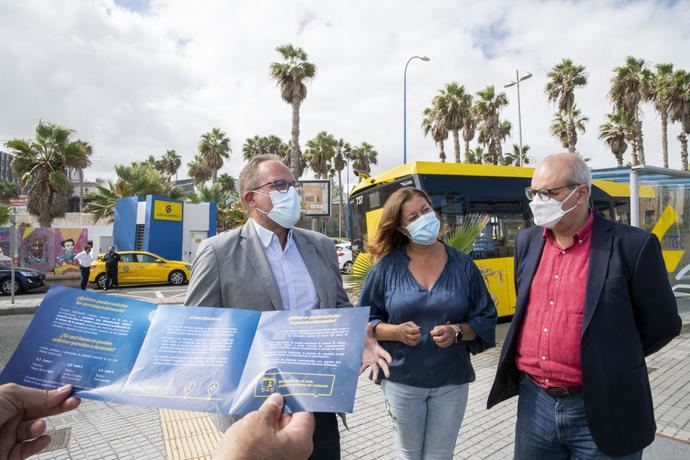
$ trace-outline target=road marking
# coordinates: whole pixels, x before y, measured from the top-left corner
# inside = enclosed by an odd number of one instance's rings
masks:
[[[161,299],[165,298],[165,297],[161,291],[155,291],[155,294],[157,298]]]

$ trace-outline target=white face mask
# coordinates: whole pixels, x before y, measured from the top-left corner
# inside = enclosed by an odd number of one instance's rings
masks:
[[[534,198],[529,204],[534,217],[534,222],[536,225],[551,229],[561,220],[563,216],[573,210],[578,205],[576,204],[564,211],[561,205],[576,192],[579,187],[576,187],[564,200],[558,201],[553,198],[544,201],[537,197]]]
[[[268,195],[271,199],[272,205],[272,209],[267,212],[257,208],[258,211],[264,214],[277,224],[284,228],[289,229],[293,227],[298,221],[301,215],[301,198],[295,187],[290,186],[287,192],[272,191]],[[256,193],[267,195],[257,191]]]

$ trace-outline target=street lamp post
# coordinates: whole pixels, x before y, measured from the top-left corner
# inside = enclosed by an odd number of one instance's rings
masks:
[[[516,80],[503,86],[507,88],[515,85],[517,89],[518,111],[519,138],[519,150],[518,154],[519,162],[519,166],[522,167],[523,165],[523,148],[522,137],[521,116],[520,93],[520,82],[532,77],[532,74],[528,72],[528,73],[520,77],[518,69],[516,72]]]
[[[416,56],[416,55],[409,58],[405,66],[404,71],[404,95],[403,99],[404,105],[403,111],[404,115],[404,130],[403,153],[403,164],[405,164],[407,159],[406,148],[406,118],[407,120],[406,113],[406,75],[408,66],[411,61],[415,59],[419,59],[423,61],[428,61],[431,59],[426,56]]]

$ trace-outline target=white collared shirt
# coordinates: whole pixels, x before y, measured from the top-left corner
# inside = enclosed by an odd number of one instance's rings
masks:
[[[313,282],[302,257],[292,237],[292,230],[288,231],[287,243],[283,251],[279,239],[273,232],[263,227],[252,219],[249,219],[253,224],[262,245],[278,287],[285,310],[304,310],[316,308],[319,304],[319,300]]]
[[[92,262],[92,258],[90,254],[85,251],[81,251],[81,252],[77,254],[74,258],[78,261],[80,266],[83,267],[90,267],[90,266]]]

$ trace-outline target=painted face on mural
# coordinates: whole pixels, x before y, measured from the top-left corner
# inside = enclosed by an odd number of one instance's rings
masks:
[[[30,250],[33,257],[39,258],[45,256],[45,246],[46,242],[44,238],[35,238],[31,243]]]

